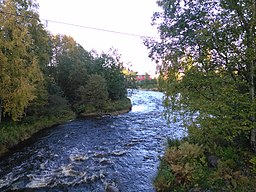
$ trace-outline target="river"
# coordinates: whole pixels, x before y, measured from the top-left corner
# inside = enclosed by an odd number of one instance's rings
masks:
[[[133,105],[132,109],[129,113],[113,117],[108,116],[98,119],[79,119],[45,130],[34,138],[23,147],[17,149],[0,160],[0,191],[19,191],[44,192],[48,191],[57,192],[103,192],[107,189],[110,191],[135,192],[154,192],[153,182],[160,161],[159,158],[163,154],[166,143],[167,137],[182,137],[183,133],[180,121],[172,123],[168,126],[166,121],[163,117],[163,109],[162,102],[163,94],[159,92],[147,91],[135,91],[130,97]]]

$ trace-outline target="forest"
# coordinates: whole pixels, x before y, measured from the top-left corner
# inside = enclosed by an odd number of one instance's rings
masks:
[[[187,129],[187,137],[181,140],[169,139],[169,145],[162,160],[158,175],[155,181],[155,185],[158,191],[255,191],[256,158],[256,144],[255,140],[256,124],[255,120],[256,110],[255,94],[256,80],[256,2],[252,0],[160,0],[156,2],[162,10],[153,14],[152,22],[158,29],[160,40],[148,39],[144,42],[150,51],[149,56],[159,63],[163,89],[165,93],[166,116],[169,121],[175,121],[177,116],[182,115],[183,126]]]
[[[33,0],[0,0],[0,106],[0,151],[5,152],[6,146],[10,147],[22,140],[26,139],[42,128],[51,126],[73,118],[81,114],[94,113],[98,114],[121,110],[130,110],[131,104],[126,96],[127,80],[122,72],[124,68],[121,60],[121,56],[117,51],[112,48],[108,53],[103,53],[99,54],[95,51],[87,51],[70,36],[60,34],[56,35],[50,34],[39,19],[38,6]]]

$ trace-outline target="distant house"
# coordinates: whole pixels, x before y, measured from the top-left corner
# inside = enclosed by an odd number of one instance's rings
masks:
[[[135,79],[137,80],[135,81],[140,81],[149,80],[153,79],[149,76],[151,75],[145,74],[147,75],[137,75]]]

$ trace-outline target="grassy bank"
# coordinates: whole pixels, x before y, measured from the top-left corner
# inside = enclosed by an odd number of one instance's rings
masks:
[[[158,173],[154,183],[157,190],[162,192],[177,191],[181,192],[190,191],[196,192],[207,191],[223,191],[252,192],[256,190],[256,156],[248,148],[230,147],[216,147],[215,153],[209,153],[208,147],[201,145],[187,142],[174,140],[169,142],[169,146],[166,150],[161,162]]]
[[[103,109],[99,110],[96,109],[92,107],[85,109],[85,111],[79,114],[79,117],[88,117],[95,116],[112,115],[116,115],[126,113],[130,111],[132,107],[131,100],[128,98],[122,98],[124,99],[113,101],[108,101],[105,105]]]
[[[107,104],[105,109],[104,112],[108,113],[122,111],[127,111],[131,110],[132,106],[131,101],[129,98],[125,98],[120,100],[114,101],[112,101],[108,103]]]
[[[0,124],[0,156],[4,154],[6,152],[11,148],[23,141],[26,140],[42,129],[46,128],[63,123],[67,121],[75,118],[75,114],[72,111],[66,110],[54,115],[47,116],[41,117],[27,117],[21,122],[12,122],[4,123]]]

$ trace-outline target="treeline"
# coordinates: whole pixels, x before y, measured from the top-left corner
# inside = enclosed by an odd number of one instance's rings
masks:
[[[180,120],[186,129],[188,135],[182,141],[170,140],[170,146],[167,150],[161,164],[160,171],[155,183],[158,191],[255,191],[256,177],[256,104],[255,100],[256,76],[256,0],[221,0],[185,1],[159,0],[158,5],[162,8],[160,12],[154,14],[153,21],[158,28],[161,40],[149,40],[144,42],[150,50],[150,56],[160,64],[162,90],[166,93],[165,104],[169,120],[174,121]]]
[[[71,37],[64,35],[52,35],[45,29],[39,18],[37,11],[38,5],[31,0],[0,0],[0,122],[18,121],[30,116],[40,117],[51,114],[60,114],[71,109],[77,113],[101,111],[110,108],[109,103],[126,98],[126,80],[122,72],[123,67],[120,56],[115,50],[110,50],[109,53],[98,54],[94,51],[88,52]]]
[[[158,79],[154,78],[151,78],[149,74],[146,73],[145,75],[145,79],[141,80],[137,80],[136,85],[139,88],[149,90],[159,90],[159,88]]]

